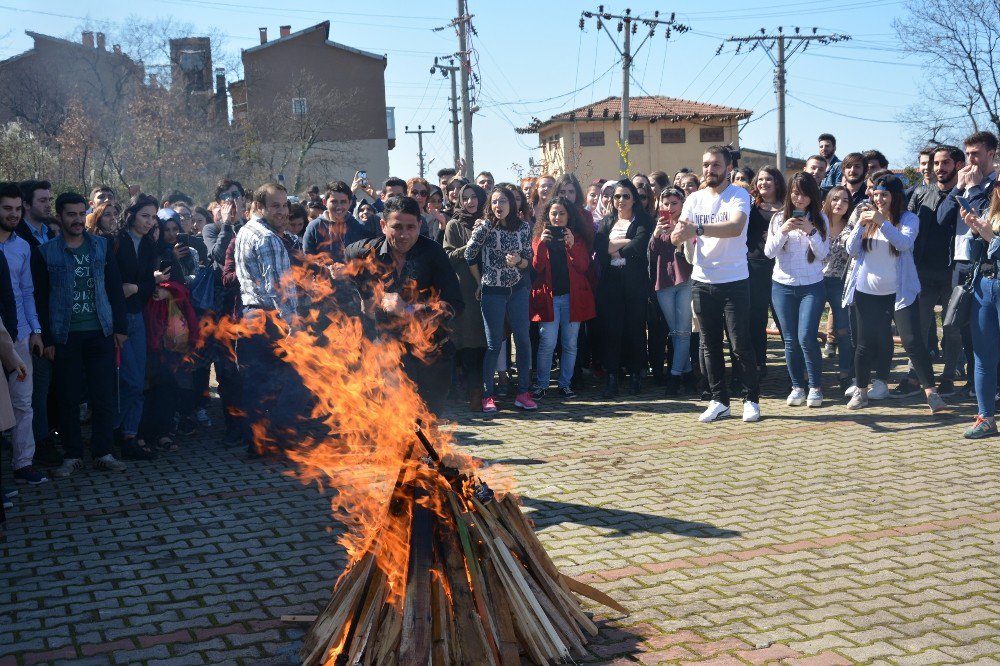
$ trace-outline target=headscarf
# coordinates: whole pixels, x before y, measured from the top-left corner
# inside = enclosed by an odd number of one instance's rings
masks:
[[[469,183],[460,187],[459,192],[458,201],[455,207],[452,219],[457,220],[465,226],[471,229],[476,221],[482,219],[484,209],[487,203],[488,196],[485,190],[479,186],[473,183]],[[473,213],[468,213],[462,204],[462,195],[466,189],[472,189],[477,196],[478,204],[477,210]]]
[[[597,204],[594,211],[592,211],[593,223],[596,230],[601,220],[609,214],[614,209],[611,207],[605,209],[603,202],[603,197],[606,192],[612,195],[618,182],[614,180],[609,180],[602,186]]]

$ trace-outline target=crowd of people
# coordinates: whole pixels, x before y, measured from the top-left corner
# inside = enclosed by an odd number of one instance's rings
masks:
[[[301,394],[283,385],[282,362],[274,347],[314,305],[295,287],[294,267],[307,267],[350,294],[335,306],[380,325],[397,318],[432,316],[443,322],[434,356],[404,357],[403,365],[433,412],[441,411],[448,399],[491,414],[510,398],[515,409],[536,410],[540,403],[574,399],[582,386],[595,382],[605,399],[648,392],[650,383],[674,400],[708,400],[698,420],[709,423],[730,415],[732,395],[742,396],[742,420],[760,420],[760,382],[767,374],[767,339],[772,318],[783,343],[791,406],[821,407],[835,390],[844,395],[847,410],[865,409],[872,400],[923,395],[932,416],[950,410],[944,398],[963,391],[977,399],[978,413],[965,438],[995,436],[1000,329],[1000,190],[996,186],[996,136],[978,131],[957,146],[937,145],[920,152],[920,183],[908,186],[877,149],[836,156],[836,139],[824,133],[802,171],[787,177],[775,167],[739,168],[732,148],[716,145],[705,150],[700,168],[580,183],[574,174],[532,176],[515,183],[495,183],[492,174],[440,170],[436,180],[389,178],[376,190],[363,173],[291,197],[282,185],[268,182],[249,195],[238,180],[219,180],[212,203],[202,206],[176,190],[159,198],[139,192],[122,201],[111,187],[55,195],[49,181],[0,182],[0,357],[7,372],[0,407],[0,428],[11,430],[13,478],[34,485],[79,472],[85,457],[81,424],[89,421],[92,466],[122,472],[128,460],[148,460],[179,448],[184,437],[209,425],[209,378],[213,365],[224,413],[226,442],[259,454],[257,426],[286,424],[301,413]],[[232,349],[218,338],[198,340],[205,321],[222,318],[259,324]],[[909,362],[905,376],[889,389],[896,335]],[[824,380],[823,359],[836,356],[837,385]],[[940,336],[936,307],[946,310]],[[344,270],[363,261],[365,270]]]

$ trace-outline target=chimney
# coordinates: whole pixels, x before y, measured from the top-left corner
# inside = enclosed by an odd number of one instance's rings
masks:
[[[96,42],[97,48],[103,51],[106,49],[106,35],[102,32],[96,32]]]
[[[289,37],[291,30],[291,25],[284,25],[279,28],[280,33],[280,37]]]
[[[122,53],[120,44],[114,44],[113,47],[113,52],[117,55],[121,55]]]
[[[267,41],[267,27],[259,27],[260,40],[260,44],[265,44]]]
[[[82,43],[84,47],[90,48],[94,48],[94,33],[91,31],[82,31]]]
[[[225,68],[215,68],[214,72],[215,74],[216,95],[223,97],[227,96],[226,95]]]

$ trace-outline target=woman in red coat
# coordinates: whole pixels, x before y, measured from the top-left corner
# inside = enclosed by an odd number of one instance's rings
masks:
[[[545,202],[538,214],[533,236],[533,266],[536,276],[532,286],[530,304],[531,320],[539,322],[539,342],[536,369],[536,387],[532,393],[535,400],[544,398],[549,384],[553,353],[558,338],[562,346],[558,390],[564,398],[576,397],[570,385],[574,370],[580,323],[596,317],[595,301],[588,274],[591,260],[593,229],[589,221],[584,222],[578,206],[564,196],[555,196]]]

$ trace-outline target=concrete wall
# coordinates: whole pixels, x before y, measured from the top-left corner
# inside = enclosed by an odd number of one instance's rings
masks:
[[[643,143],[631,145],[629,157],[633,172],[647,173],[660,169],[672,174],[684,166],[699,173],[704,149],[711,145],[732,143],[735,147],[739,145],[737,121],[670,122],[661,120],[655,123],[640,119],[629,124],[630,133],[641,130],[643,134]],[[619,173],[619,151],[616,143],[620,130],[620,121],[609,120],[605,121],[575,121],[546,127],[540,132],[541,158],[545,169],[561,173],[568,170],[574,172],[583,184],[598,177],[617,178]],[[675,130],[683,129],[685,141],[681,143],[661,143],[662,129]],[[604,146],[582,146],[581,134],[604,132]],[[701,141],[700,130],[706,127],[723,128],[721,140]]]

